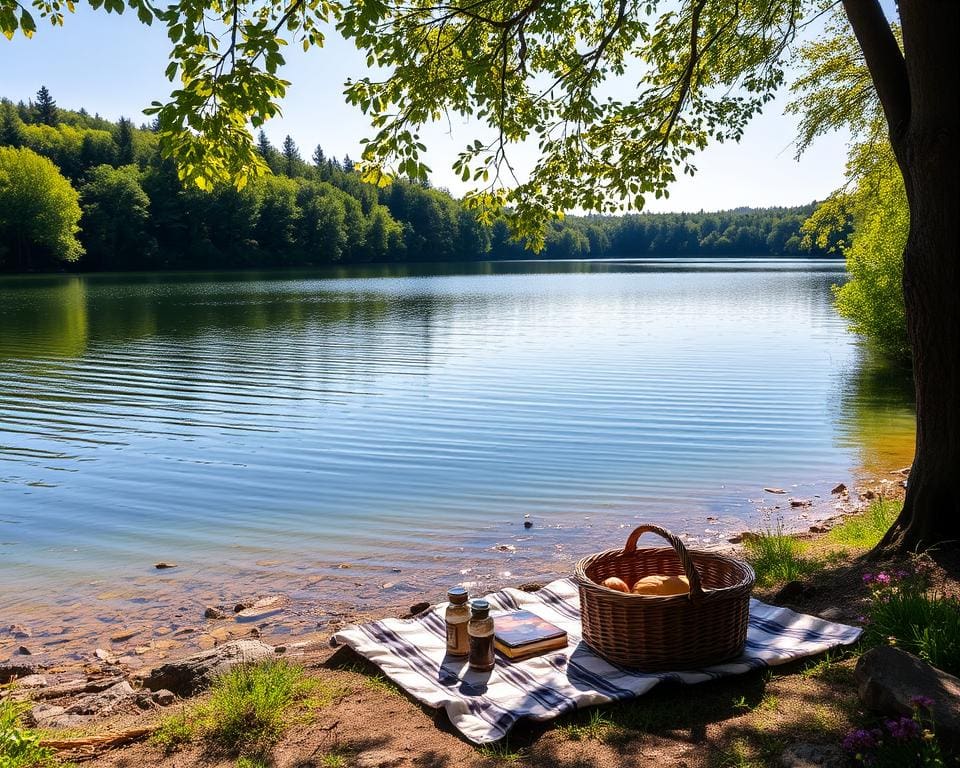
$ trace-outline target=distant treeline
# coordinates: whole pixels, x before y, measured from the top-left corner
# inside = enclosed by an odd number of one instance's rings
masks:
[[[18,271],[77,269],[86,271],[310,266],[337,263],[388,263],[531,258],[532,254],[510,238],[505,221],[484,225],[446,191],[400,180],[381,190],[361,182],[349,156],[339,160],[317,147],[306,161],[289,135],[278,149],[260,132],[259,150],[274,173],[238,190],[226,186],[208,193],[181,185],[172,164],[159,156],[157,137],[150,126],[135,127],[129,119],[112,122],[88,113],[59,108],[45,87],[32,102],[0,101],[0,147],[24,149],[52,161],[64,179],[48,180],[62,200],[79,195],[79,247],[67,247],[32,230],[14,214],[23,195],[37,195],[44,184],[10,182],[17,173],[45,173],[27,163],[24,152],[2,154],[8,168],[0,167],[0,198],[9,211],[0,210],[0,269]],[[799,228],[817,206],[813,204],[795,208],[743,209],[716,213],[631,215],[619,217],[569,217],[551,226],[541,258],[556,259],[657,256],[827,256],[829,249],[803,243]]]

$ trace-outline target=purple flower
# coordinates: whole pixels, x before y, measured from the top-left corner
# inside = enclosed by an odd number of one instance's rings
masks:
[[[909,576],[910,575],[908,571],[900,569],[895,572],[895,576],[899,579],[903,579]]]
[[[921,733],[920,725],[910,717],[902,717],[897,720],[888,720],[885,724],[888,731],[893,738],[900,740],[907,740],[919,737]]]
[[[932,698],[922,695],[912,696],[910,700],[911,704],[917,707],[929,710],[933,708],[934,702]]]
[[[843,749],[851,754],[857,754],[867,750],[873,749],[878,745],[881,734],[878,729],[870,730],[860,728],[852,731],[847,734],[843,741]]]
[[[876,574],[875,580],[878,584],[889,585],[891,581],[891,577],[884,572]]]
[[[874,578],[873,574],[869,573],[865,573],[862,578],[864,583],[867,584],[873,583]]]

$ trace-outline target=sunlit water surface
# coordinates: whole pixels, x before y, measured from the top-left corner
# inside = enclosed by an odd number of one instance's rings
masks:
[[[562,570],[584,553],[618,545],[639,520],[660,522],[699,544],[720,541],[733,530],[761,523],[761,508],[781,504],[789,523],[802,524],[785,499],[829,499],[830,487],[863,471],[883,473],[909,462],[912,426],[908,387],[870,362],[832,306],[831,285],[845,279],[841,266],[801,262],[635,263],[491,264],[289,275],[264,273],[10,278],[0,280],[0,616],[4,622],[54,609],[68,619],[93,603],[112,620],[135,604],[145,610],[195,592],[198,600],[272,588],[347,604],[418,592],[436,596],[449,582],[532,573],[544,562]],[[780,486],[790,494],[774,499],[763,487]],[[159,560],[177,562],[176,570],[154,571]]]

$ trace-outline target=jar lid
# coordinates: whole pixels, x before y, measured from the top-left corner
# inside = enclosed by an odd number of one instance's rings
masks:
[[[472,618],[483,619],[488,617],[490,608],[488,601],[481,599],[477,599],[471,602]]]
[[[466,603],[468,597],[468,593],[467,589],[461,586],[449,588],[447,595],[449,601],[454,604],[459,605]]]

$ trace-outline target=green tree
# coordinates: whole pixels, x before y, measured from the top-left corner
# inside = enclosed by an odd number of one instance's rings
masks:
[[[131,121],[125,118],[121,117],[117,125],[116,142],[116,159],[117,165],[122,166],[129,165],[135,162],[135,154],[133,134],[133,127]]]
[[[89,170],[88,180],[80,189],[83,233],[81,238],[92,266],[102,269],[119,270],[139,267],[149,260],[156,249],[156,244],[149,232],[150,214],[150,201],[140,182],[140,171],[135,165],[128,165],[115,168],[109,165],[101,165]]]
[[[35,107],[38,121],[43,124],[50,126],[57,126],[59,122],[59,116],[57,107],[55,102],[46,86],[42,85],[37,93]]]
[[[77,193],[51,161],[26,148],[0,147],[0,243],[11,243],[13,261],[3,260],[7,266],[17,269],[31,269],[37,259],[44,256],[75,262],[84,252],[76,237],[81,213]]]
[[[283,159],[283,168],[285,175],[292,178],[297,175],[302,161],[296,144],[290,135],[287,135],[284,140],[281,152]]]

